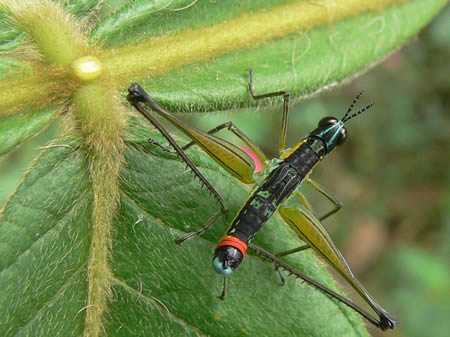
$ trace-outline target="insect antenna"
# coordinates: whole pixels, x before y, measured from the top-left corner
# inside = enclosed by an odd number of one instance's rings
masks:
[[[373,102],[369,105],[362,109],[356,112],[351,115],[350,114],[355,105],[358,101],[360,97],[364,92],[365,91],[361,91],[355,98],[345,114],[342,118],[341,121],[344,123],[356,116],[362,113],[370,108],[376,104]]]
[[[366,111],[375,105],[375,102],[373,102],[364,108],[356,112],[351,115],[346,117],[341,120],[344,123],[356,116]]]
[[[354,107],[355,105],[358,101],[360,97],[364,92],[365,91],[361,91],[355,98],[352,103],[348,109],[346,113],[341,120],[342,121],[346,120],[347,117],[350,113]]]

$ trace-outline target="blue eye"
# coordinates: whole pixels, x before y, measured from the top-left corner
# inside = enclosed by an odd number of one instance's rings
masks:
[[[218,257],[215,257],[212,263],[214,268],[217,273],[227,276],[231,274],[233,271],[234,270],[230,267],[224,268],[224,267],[223,263],[220,262]]]
[[[233,271],[233,270],[237,268],[242,261],[243,255],[239,250],[232,246],[226,245],[220,247],[216,249],[212,262],[213,266],[217,273],[224,275],[230,275]]]

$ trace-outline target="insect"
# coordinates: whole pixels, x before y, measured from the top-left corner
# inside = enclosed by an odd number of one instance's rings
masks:
[[[323,188],[309,177],[312,170],[325,156],[344,143],[347,137],[346,122],[372,107],[373,103],[352,114],[352,110],[362,93],[358,94],[345,114],[340,120],[333,117],[326,117],[320,120],[316,128],[291,149],[285,149],[290,97],[289,93],[282,91],[255,96],[253,89],[253,71],[249,69],[250,78],[248,84],[248,90],[254,99],[282,96],[284,100],[280,141],[280,158],[272,161],[263,174],[264,178],[252,191],[227,230],[225,235],[216,247],[213,259],[213,265],[217,273],[224,275],[224,285],[222,294],[219,298],[224,298],[226,293],[226,279],[241,263],[248,247],[254,249],[257,253],[274,262],[277,267],[283,268],[352,308],[373,324],[383,330],[395,328],[397,322],[393,316],[383,309],[356,278],[342,255],[335,245],[321,221],[335,213],[341,208],[341,204]],[[205,232],[220,216],[228,211],[225,201],[195,166],[184,151],[195,143],[201,148],[226,170],[244,183],[254,183],[254,163],[245,152],[233,144],[213,135],[225,127],[242,140],[258,157],[262,162],[268,162],[263,152],[238,128],[231,122],[222,124],[207,132],[194,128],[167,111],[156,102],[137,84],[132,84],[129,88],[128,101],[156,127],[195,175],[211,192],[222,208],[207,220],[201,228],[176,240],[179,244],[187,239]],[[340,273],[378,315],[378,319],[337,293],[299,272],[282,261],[281,257],[310,247]],[[274,255],[250,243],[251,239],[277,209],[283,219],[306,244],[292,250]],[[304,181],[334,204],[333,208],[322,216],[318,216],[298,188]],[[159,122],[140,103],[144,103],[178,128],[193,140],[181,148]],[[164,151],[174,151],[153,140],[149,141],[154,144],[160,146]],[[284,202],[289,198],[296,203],[295,207],[289,206]]]

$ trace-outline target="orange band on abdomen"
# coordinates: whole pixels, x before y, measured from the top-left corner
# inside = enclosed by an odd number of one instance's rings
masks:
[[[243,257],[244,257],[248,246],[245,242],[233,236],[228,236],[222,237],[222,240],[217,244],[216,249],[217,249],[223,246],[231,246],[237,249],[241,252]]]

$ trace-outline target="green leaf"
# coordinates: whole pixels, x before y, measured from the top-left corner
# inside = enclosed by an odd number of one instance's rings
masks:
[[[23,44],[26,39],[26,35],[24,31],[12,24],[9,17],[4,10],[0,7],[0,51],[11,51]],[[93,13],[93,11],[98,7],[99,0],[55,0],[55,2],[64,6],[66,10],[81,19]]]
[[[100,41],[104,44],[113,46],[122,45],[136,40],[141,38],[143,34],[150,36],[157,36],[169,33],[180,32],[190,29],[213,25],[221,21],[233,18],[247,11],[253,11],[263,9],[269,9],[273,7],[290,1],[283,0],[248,1],[208,2],[198,1],[192,8],[184,10],[177,10],[185,7],[194,2],[190,0],[182,0],[170,1],[161,0],[157,1],[115,1],[115,9],[111,14],[110,10],[103,11],[103,18],[91,32],[91,39]]]
[[[78,335],[84,330],[77,317],[81,317],[77,313],[85,302],[87,290],[85,263],[89,250],[89,240],[85,235],[89,227],[89,186],[86,174],[86,165],[80,152],[70,152],[64,147],[44,151],[35,168],[29,173],[14,197],[7,205],[2,216],[0,230],[0,272],[1,296],[0,312],[3,317],[0,324],[0,328],[4,336],[21,335],[38,335],[56,336],[61,335],[72,336]]]
[[[23,111],[19,114],[9,116],[4,118],[0,118],[0,156],[14,149],[24,141],[40,132],[48,126],[50,122],[54,119],[58,111],[58,108],[50,108],[35,112],[30,112],[29,109]]]
[[[114,296],[110,303],[106,329],[110,336],[150,335],[171,336],[202,335],[220,336],[261,335],[267,336],[294,335],[302,332],[310,336],[367,336],[355,313],[313,288],[291,278],[285,287],[280,287],[278,277],[271,264],[266,264],[250,254],[238,272],[230,278],[229,295],[225,302],[218,300],[223,280],[213,270],[211,264],[213,248],[223,233],[230,218],[237,210],[249,190],[237,184],[214,163],[205,159],[195,150],[189,151],[199,167],[223,194],[230,207],[229,219],[223,219],[202,237],[193,239],[178,247],[173,240],[187,231],[198,227],[219,207],[185,169],[183,163],[146,144],[147,134],[141,131],[127,142],[126,165],[122,173],[121,194],[121,206],[115,222],[112,256]],[[91,198],[85,155],[80,148],[72,150],[67,147],[54,147],[45,150],[4,210],[0,230],[0,296],[2,300],[0,329],[6,332],[5,336],[38,335],[52,335],[77,336],[83,329],[85,316],[87,259],[89,254]],[[258,243],[270,249],[293,247],[298,244],[277,217],[269,222],[258,238]],[[334,283],[310,254],[306,253],[291,260],[300,269],[330,285]],[[77,145],[66,141],[73,149]]]
[[[12,50],[23,42],[23,36],[20,31],[16,27],[12,26],[8,20],[8,16],[0,7],[0,51],[5,51]]]
[[[287,90],[299,99],[338,84],[366,70],[403,45],[425,26],[447,1],[443,0],[411,1],[390,0],[368,1],[346,0],[337,5],[335,1],[322,1],[320,7],[310,2],[286,0],[208,2],[201,1],[185,9],[192,2],[183,0],[173,1],[113,1],[106,7],[93,0],[63,2],[66,10],[76,15],[81,27],[94,17],[99,20],[90,33],[90,44],[104,47],[91,52],[98,53],[109,75],[118,79],[122,91],[132,82],[138,81],[149,90],[154,98],[173,111],[194,111],[226,109],[257,104],[247,94],[248,67],[255,68],[255,90],[259,93],[281,90]],[[7,19],[5,12],[1,11],[0,42],[3,50],[13,52],[29,38],[24,29]],[[49,102],[48,95],[36,95],[37,90],[29,90],[30,99],[26,94],[14,98],[18,104],[25,103],[40,109]],[[287,18],[277,15],[290,7],[304,9],[290,21],[296,29],[283,26]],[[62,78],[53,79],[44,78],[49,88],[67,87]],[[271,24],[269,31],[252,28],[264,14],[268,17],[266,25]],[[42,82],[33,77],[32,86],[39,86]],[[37,69],[51,74],[55,69]],[[7,69],[0,58],[0,70]],[[19,62],[13,67],[30,66]],[[83,28],[88,32],[91,22]],[[182,40],[169,40],[175,36]],[[25,79],[24,86],[31,85]],[[265,100],[262,104],[268,104],[271,100]],[[243,38],[247,42],[239,44]]]
[[[278,38],[268,40],[254,32],[255,45],[244,48],[232,45],[252,32],[250,23],[246,26],[246,20],[238,21],[242,25],[239,37],[231,36],[227,54],[222,51],[223,46],[214,44],[221,37],[208,37],[208,45],[190,54],[188,49],[183,51],[183,56],[189,60],[185,65],[178,67],[160,60],[159,56],[178,57],[177,50],[184,41],[172,44],[164,39],[156,40],[147,46],[148,54],[135,61],[141,63],[139,72],[134,73],[133,65],[127,61],[128,54],[120,59],[134,76],[133,81],[139,81],[152,93],[153,97],[173,111],[190,111],[228,109],[256,104],[247,93],[248,74],[245,69],[252,67],[255,71],[255,89],[259,93],[286,90],[298,99],[339,84],[350,77],[367,70],[411,39],[446,4],[446,0],[414,1],[393,1],[391,6],[376,8],[378,2],[358,2],[363,3],[373,3],[373,9],[370,5],[359,13],[350,9],[344,19],[334,19],[332,4],[325,1],[323,6],[329,6],[329,24],[321,24],[318,19],[295,32],[287,33],[280,30]],[[101,21],[92,33],[92,39],[110,45],[125,44],[124,54],[127,50],[126,43],[133,45],[144,37],[182,34],[190,29],[198,29],[222,24],[224,30],[232,28],[233,19],[238,20],[246,11],[257,18],[262,11],[275,12],[295,1],[268,1],[231,1],[215,3],[202,2],[190,9],[174,13],[167,9],[144,12],[145,5],[124,6],[114,14]],[[274,15],[273,20],[282,27],[283,18]],[[307,10],[313,3],[303,2]],[[388,2],[379,1],[381,7]],[[340,6],[346,6],[344,1]],[[229,28],[226,20],[230,21]]]
[[[67,11],[78,17],[87,17],[92,14],[99,9],[100,0],[58,0],[54,2],[59,3],[64,6]]]

